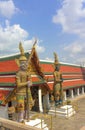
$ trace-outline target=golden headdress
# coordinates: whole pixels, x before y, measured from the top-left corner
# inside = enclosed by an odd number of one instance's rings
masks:
[[[20,41],[19,46],[20,52],[21,54],[19,59],[16,58],[15,61],[20,68],[20,62],[23,61],[27,61],[27,58],[25,57],[24,50],[22,46],[22,43]]]
[[[58,57],[56,53],[54,51],[54,67],[56,70],[56,66],[59,71],[60,64],[58,60]]]
[[[21,41],[19,44],[19,48],[21,53],[21,55],[19,59],[19,61],[26,61],[27,59],[24,53],[24,50],[22,46],[22,45]]]
[[[54,65],[55,65],[59,64],[58,57],[56,53],[54,51]]]

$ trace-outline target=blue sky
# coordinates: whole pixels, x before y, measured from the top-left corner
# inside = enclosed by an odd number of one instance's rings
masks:
[[[23,46],[26,51],[32,48],[33,42],[34,44],[34,39],[37,38],[37,43],[36,48],[38,55],[40,59],[49,60],[54,60],[53,53],[54,52],[58,53],[59,61],[62,62],[80,64],[84,64],[85,62],[85,11],[85,0],[0,0],[0,56],[2,56],[19,52],[19,48],[18,47],[20,40],[23,44]]]

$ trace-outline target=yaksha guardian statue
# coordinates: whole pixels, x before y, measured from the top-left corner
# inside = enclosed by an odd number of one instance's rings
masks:
[[[58,62],[58,58],[56,53],[54,53],[54,60],[55,58],[54,65],[55,69],[53,74],[54,78],[54,82],[53,91],[54,96],[55,106],[57,106],[63,102],[63,95],[62,82],[63,81],[61,72],[60,71],[60,63]]]
[[[18,61],[19,61],[19,65],[20,69],[19,70],[16,74],[16,83],[17,87],[16,96],[17,105],[16,109],[17,107],[18,117],[18,121],[20,122],[25,119],[28,118],[29,114],[29,109],[31,109],[33,105],[33,102],[30,88],[32,84],[31,80],[31,76],[29,71],[27,70],[28,66],[28,62],[26,56],[25,58],[24,50],[21,43],[19,45],[19,50],[20,48],[21,55]]]

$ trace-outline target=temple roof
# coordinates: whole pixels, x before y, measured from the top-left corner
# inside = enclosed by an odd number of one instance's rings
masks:
[[[33,86],[41,84],[44,84],[51,92],[53,89],[53,85],[54,81],[53,74],[54,70],[53,61],[47,61],[39,60],[37,53],[35,49],[36,48],[32,48],[32,50],[25,53],[25,54],[28,59],[31,54],[30,66],[29,64],[30,68],[31,76],[32,76]],[[12,55],[0,58],[0,103],[2,103],[2,101],[8,97],[8,95],[12,94],[13,91],[15,87],[16,89],[16,84],[15,79],[16,73],[19,69],[18,65],[17,64],[15,59],[20,57],[20,54],[16,54]],[[78,66],[78,65],[69,64],[61,63],[60,61],[60,70],[62,74],[63,78],[63,81],[62,86],[64,90],[67,89],[75,87],[79,87],[83,85],[85,85],[85,67]]]

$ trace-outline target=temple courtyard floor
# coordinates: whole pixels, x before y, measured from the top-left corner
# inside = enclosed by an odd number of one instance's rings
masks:
[[[68,118],[60,116],[54,115],[51,116],[46,114],[39,114],[38,112],[38,116],[39,118],[41,117],[43,119],[50,117],[51,117],[53,118],[49,118],[48,121],[44,120],[45,122],[46,123],[47,123],[50,129],[48,130],[85,130],[85,94],[83,95],[81,95],[73,99],[72,98],[72,102],[76,105],[76,113],[72,116]],[[1,116],[1,114],[3,115],[3,109],[0,114],[0,117],[4,117],[3,118],[5,117]],[[52,123],[51,121],[50,119],[52,119]],[[37,130],[37,128],[35,129]],[[36,119],[36,116],[35,117]]]
[[[77,99],[76,97],[74,101],[74,99],[72,100],[74,103],[75,101],[78,106],[78,108],[76,110],[76,114],[72,116],[69,118],[62,117],[58,116],[53,116],[52,121],[52,130],[85,130],[85,94],[81,96],[80,95]]]

